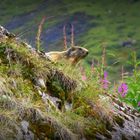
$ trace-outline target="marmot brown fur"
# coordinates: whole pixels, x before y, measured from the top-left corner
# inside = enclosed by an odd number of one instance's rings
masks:
[[[70,48],[69,47],[66,51],[62,51],[60,52],[58,51],[54,51],[46,53],[45,52],[45,56],[50,59],[50,60],[54,62],[59,62],[57,61],[65,59],[69,60],[72,64],[77,64],[81,59],[85,58],[88,54],[88,50],[85,48],[77,46],[75,46]]]

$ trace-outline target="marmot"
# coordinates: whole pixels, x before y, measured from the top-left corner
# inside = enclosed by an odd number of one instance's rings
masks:
[[[88,55],[88,50],[85,48],[79,46],[75,46],[74,43],[74,27],[72,23],[71,26],[71,46],[69,49],[67,46],[66,28],[64,24],[63,30],[64,42],[64,50],[66,51],[60,51],[62,52],[56,51],[45,53],[45,56],[50,60],[54,62],[56,62],[60,60],[65,59],[69,60],[72,64],[77,64],[80,60]]]
[[[56,62],[60,60],[66,59],[68,60],[73,64],[75,64],[79,62],[80,60],[88,55],[88,50],[85,48],[77,46],[76,46],[69,48],[65,51],[60,51],[62,52],[57,51],[53,51],[51,52],[45,53],[45,56],[51,60],[51,61]]]

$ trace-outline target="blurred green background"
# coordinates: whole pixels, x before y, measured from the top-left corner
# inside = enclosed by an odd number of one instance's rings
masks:
[[[71,24],[75,25],[74,26],[75,40],[75,44],[86,47],[90,52],[88,56],[84,61],[84,65],[90,65],[93,59],[94,59],[96,63],[101,60],[102,50],[103,52],[103,47],[106,47],[106,61],[110,75],[111,79],[120,78],[121,68],[123,64],[124,68],[124,71],[132,71],[133,67],[129,65],[128,60],[131,60],[131,52],[135,50],[139,59],[140,55],[140,51],[139,47],[140,43],[140,1],[138,0],[74,0],[13,0],[15,1],[7,0],[3,0],[0,4],[0,24],[7,28],[10,31],[15,33],[19,37],[25,40],[34,47],[35,47],[36,36],[39,23],[44,16],[48,18],[43,26],[43,30],[41,35],[42,47],[45,51],[59,50],[63,50],[63,26],[66,25],[66,29],[67,37],[68,44],[70,44]]]

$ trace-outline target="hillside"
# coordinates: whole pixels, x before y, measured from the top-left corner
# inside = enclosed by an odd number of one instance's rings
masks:
[[[1,29],[0,36],[0,107],[0,140],[36,140],[34,139],[44,140],[48,139],[53,140],[84,140],[106,140],[110,139],[115,140],[125,139],[129,140],[134,139],[139,140],[140,134],[140,114],[133,108],[120,101],[116,95],[107,93],[100,83],[100,79],[97,72],[91,72],[87,82],[82,80],[82,73],[78,72],[80,71],[79,66],[75,67],[72,66],[67,62],[52,63],[48,60],[40,53],[26,43],[7,31],[3,32]]]
[[[140,54],[139,48],[140,42],[139,35],[140,37],[140,14],[139,10],[140,6],[140,0],[81,0],[77,1],[73,0],[2,0],[0,3],[0,92],[0,140],[139,140],[140,138]]]
[[[25,40],[35,48],[35,40],[38,26],[42,18],[46,15],[47,19],[43,27],[41,38],[42,42],[42,48],[47,51],[54,50],[63,50],[63,26],[67,24],[67,31],[68,41],[70,44],[70,32],[71,28],[70,24],[73,23],[75,32],[75,43],[78,45],[84,46],[91,52],[84,62],[86,66],[90,64],[93,58],[97,64],[100,60],[100,56],[102,53],[102,47],[106,46],[107,54],[106,58],[107,64],[110,66],[108,70],[110,73],[110,79],[119,79],[122,64],[124,67],[125,71],[132,71],[133,67],[129,65],[128,60],[131,60],[131,56],[130,52],[136,50],[139,57],[139,51],[140,39],[139,41],[140,32],[139,28],[140,22],[139,18],[140,14],[139,12],[140,2],[139,0],[122,0],[124,1],[116,0],[117,1],[109,0],[106,1],[102,0],[98,1],[94,0],[87,0],[89,1],[82,0],[78,1],[70,0],[39,0],[41,1],[33,0],[14,0],[16,1],[3,0],[0,6],[0,17],[1,19],[0,24],[4,25],[8,29],[16,34],[21,38]]]

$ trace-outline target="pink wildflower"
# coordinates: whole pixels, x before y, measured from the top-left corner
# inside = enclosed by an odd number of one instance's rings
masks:
[[[104,89],[108,89],[109,83],[110,83],[107,79],[108,74],[105,70],[104,72],[104,76],[103,79],[101,79],[102,88]]]
[[[140,107],[140,100],[138,103],[138,107]]]
[[[84,81],[88,80],[87,79],[86,75],[82,75],[82,80]]]
[[[109,84],[110,82],[109,81],[105,79],[101,79],[101,81],[103,89],[108,89]]]
[[[104,79],[107,79],[108,74],[105,70],[104,73]]]
[[[120,83],[122,84],[118,87],[118,92],[123,96],[121,97],[125,97],[128,91],[128,87],[126,83]]]

